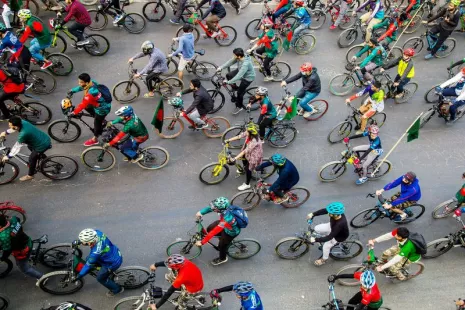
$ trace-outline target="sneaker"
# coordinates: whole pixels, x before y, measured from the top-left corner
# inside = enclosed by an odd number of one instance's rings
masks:
[[[118,25],[118,24],[124,16],[124,14],[120,14],[116,16],[113,22],[114,25]]]
[[[86,39],[82,41],[78,41],[76,44],[76,46],[83,46],[88,44],[91,42],[87,39]]]
[[[211,38],[213,38],[217,37],[220,33],[216,31],[211,34]]]
[[[203,129],[204,129],[208,127],[208,124],[204,123],[206,124],[196,125],[196,129],[200,129],[198,130]]]
[[[143,159],[144,157],[144,155],[142,154],[138,154],[140,155],[136,158],[131,160],[131,163],[136,163]]]
[[[276,204],[281,204],[289,200],[289,197],[285,196],[283,197],[275,197],[273,201]]]
[[[244,108],[240,108],[236,107],[232,114],[235,115],[236,115],[242,111],[243,109]]]
[[[127,162],[131,160],[125,156],[124,155],[123,161]]]
[[[403,97],[404,93],[402,92],[395,95],[396,100],[397,99],[399,99]]]
[[[400,220],[403,221],[409,216],[404,212],[404,214],[403,212],[400,216]]]
[[[302,109],[299,110],[297,115],[302,116],[303,116],[305,111]]]
[[[239,192],[240,191],[243,191],[249,189],[250,189],[251,186],[245,183],[242,184],[242,185],[238,187]]]
[[[318,112],[314,109],[313,110],[309,112],[305,112],[303,115],[304,118],[307,118],[316,113]]]
[[[123,292],[124,292],[124,288],[122,286],[121,289],[119,292],[115,293],[111,292],[113,291],[108,291],[106,294],[107,297],[114,297],[114,296],[119,294]]]
[[[170,19],[169,22],[173,24],[178,25],[180,24],[179,20]]]
[[[236,12],[238,16],[241,12],[241,10],[240,5],[237,9],[236,7]]]
[[[41,67],[42,70],[44,70],[53,65],[53,62],[52,62],[48,60],[46,61],[45,61]]]
[[[334,24],[330,26],[329,28],[330,30],[334,30],[338,27],[336,26]]]
[[[34,179],[34,176],[26,175],[24,176],[19,179],[21,182],[28,181]]]
[[[265,76],[264,79],[265,82],[269,82],[273,81],[273,77],[269,76]]]
[[[75,43],[71,43],[71,46],[76,49],[81,50],[83,50],[83,47],[79,46]]]
[[[225,263],[229,260],[228,259],[227,257],[223,260],[218,257],[211,261],[211,264],[215,266]]]
[[[365,183],[368,179],[367,177],[361,177],[363,178],[359,178],[356,182],[357,185],[360,185]]]
[[[428,60],[434,57],[430,52],[429,54],[425,55],[424,59],[427,60]]]
[[[90,139],[84,142],[84,146],[88,147],[90,146],[97,145],[99,144],[98,140],[93,139],[95,138],[90,138]]]

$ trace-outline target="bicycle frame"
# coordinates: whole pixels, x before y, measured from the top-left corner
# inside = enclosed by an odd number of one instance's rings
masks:
[[[212,33],[204,23],[199,19],[197,14],[195,12],[192,16],[191,14],[191,18],[194,18],[194,24],[198,24],[208,36],[211,36]],[[217,32],[220,32],[222,36],[223,36],[227,37],[227,33],[223,31],[223,30],[219,24],[219,22],[216,22],[215,24],[217,28]]]
[[[104,14],[108,14],[108,11],[113,11],[117,14],[125,13],[124,8],[124,7],[129,5],[131,3],[128,1],[124,1],[122,4],[121,9],[119,9],[119,10],[113,7],[112,7],[111,3],[105,6],[101,4],[98,5],[97,8],[98,11]]]
[[[192,59],[188,61],[186,66],[185,68],[188,73],[192,73],[193,72],[193,68],[197,67],[198,63],[196,59],[197,59],[198,55],[204,56],[203,55],[205,54],[205,50],[203,49],[198,50],[200,51],[194,51],[194,55]],[[175,42],[173,41],[170,47],[170,53],[174,52],[176,49],[174,48],[175,44]],[[181,58],[181,54],[179,54],[175,56],[179,61]]]
[[[217,91],[219,91],[222,87],[227,91],[230,96],[231,97],[235,97],[235,90],[230,86],[223,81],[225,81],[225,77],[222,76],[221,73],[217,72],[212,78],[211,81]]]

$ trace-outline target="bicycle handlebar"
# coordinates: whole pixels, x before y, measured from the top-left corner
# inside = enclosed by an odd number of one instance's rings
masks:
[[[376,193],[369,193],[366,197],[366,198],[370,197],[373,198],[377,197],[377,198],[381,204],[383,204],[387,201],[386,200],[382,195],[376,195]]]

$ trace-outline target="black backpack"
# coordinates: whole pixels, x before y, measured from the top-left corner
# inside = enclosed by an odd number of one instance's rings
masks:
[[[105,101],[105,102],[110,103],[112,102],[112,97],[111,92],[108,87],[102,84],[98,84],[97,87],[98,91],[100,92],[102,96]]]
[[[417,253],[423,255],[427,253],[427,244],[422,234],[416,233],[410,233],[409,237],[408,239],[414,244]]]
[[[11,79],[13,83],[18,84],[20,84],[24,82],[24,77],[22,71],[18,67],[14,66],[7,65],[4,69],[4,71],[7,76],[7,77]]]

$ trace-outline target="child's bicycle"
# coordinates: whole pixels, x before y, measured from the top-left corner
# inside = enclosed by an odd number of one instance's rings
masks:
[[[415,51],[415,55],[413,57],[417,56],[423,49],[425,45],[424,38],[426,38],[427,50],[430,51],[435,45],[438,38],[436,35],[429,34],[429,29],[427,28],[424,34],[422,34],[418,37],[414,37],[407,40],[401,49],[405,50],[412,47]],[[455,48],[457,44],[456,40],[454,38],[448,37],[444,42],[437,52],[436,51],[435,57],[442,58],[446,57],[452,53]]]

